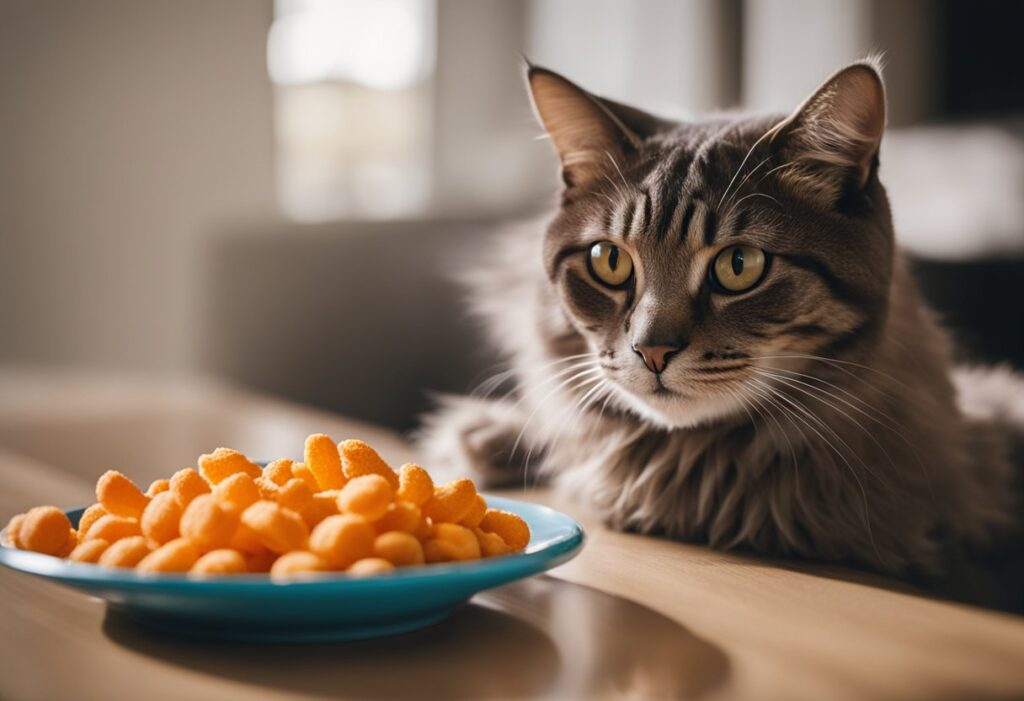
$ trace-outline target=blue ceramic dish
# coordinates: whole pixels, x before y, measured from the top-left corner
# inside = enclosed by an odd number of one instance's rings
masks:
[[[141,625],[190,637],[251,642],[304,642],[350,640],[402,633],[439,622],[477,592],[545,571],[574,558],[584,544],[581,525],[566,515],[543,506],[500,497],[487,497],[488,505],[519,514],[531,526],[531,540],[525,552],[487,560],[423,566],[365,578],[355,578],[333,573],[290,582],[275,582],[265,575],[240,575],[197,580],[183,575],[141,575],[131,571],[74,563],[41,554],[0,546],[0,563],[18,571],[36,575],[106,600],[110,607],[128,615]],[[75,527],[83,509],[66,512]]]

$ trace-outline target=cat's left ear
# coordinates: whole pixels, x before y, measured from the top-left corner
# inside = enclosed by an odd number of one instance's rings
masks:
[[[550,70],[530,65],[527,70],[527,81],[538,118],[550,136],[562,165],[562,175],[567,188],[584,187],[597,181],[603,174],[614,173],[622,159],[638,149],[645,138],[666,125],[664,121],[635,109],[591,94],[562,76]]]
[[[771,139],[786,151],[786,156],[812,169],[824,187],[836,194],[851,186],[859,190],[864,188],[876,168],[878,151],[885,125],[885,94],[878,60],[868,59],[843,68],[826,81],[789,117],[772,130]]]

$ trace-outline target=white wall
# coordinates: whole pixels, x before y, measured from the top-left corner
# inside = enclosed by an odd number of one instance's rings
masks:
[[[50,0],[5,0],[0,7],[0,361],[134,367],[151,371],[189,368],[195,352],[194,322],[201,311],[200,287],[204,242],[222,223],[263,218],[274,212],[272,108],[265,66],[265,40],[271,17],[270,0],[91,0],[85,3]]]
[[[789,112],[834,71],[851,62],[884,49],[890,124],[907,124],[926,117],[933,106],[936,76],[930,71],[935,45],[935,3],[928,0],[745,0],[743,7],[743,105],[750,110]]]

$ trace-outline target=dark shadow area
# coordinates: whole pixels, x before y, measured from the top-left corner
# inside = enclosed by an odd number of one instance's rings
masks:
[[[313,225],[276,224],[226,237],[211,247],[207,273],[201,355],[204,369],[256,389],[399,430],[414,428],[418,415],[432,406],[429,391],[466,392],[473,378],[491,375],[496,358],[484,351],[482,333],[465,312],[464,294],[453,278],[465,270],[469,252],[493,231],[495,220],[446,220],[442,221],[345,222]]]
[[[481,594],[441,625],[406,635],[353,643],[284,646],[216,643],[178,638],[151,632],[119,613],[108,610],[102,631],[114,643],[165,663],[259,687],[269,687],[327,698],[406,699],[457,699],[542,697],[562,699],[628,696],[632,698],[694,698],[720,685],[728,677],[729,661],[723,652],[663,615],[631,601],[582,586],[547,577],[539,577]]]
[[[954,337],[958,360],[965,362],[996,363],[1009,363],[1018,370],[1024,369],[1024,305],[1019,304],[1020,294],[1019,287],[1024,271],[1024,259],[1007,256],[1001,259],[962,261],[942,261],[912,260],[912,270],[928,303],[938,312],[943,325]]]

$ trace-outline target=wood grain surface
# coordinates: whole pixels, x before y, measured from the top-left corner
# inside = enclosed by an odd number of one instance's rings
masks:
[[[0,570],[0,699],[226,699],[602,699],[606,698],[815,699],[1024,699],[1024,619],[927,598],[910,589],[860,573],[735,556],[681,543],[609,531],[571,499],[542,489],[501,493],[550,505],[577,517],[588,531],[583,554],[550,574],[481,594],[438,627],[396,638],[346,645],[267,646],[202,643],[156,635],[106,611],[102,602],[13,571]],[[144,483],[191,464],[200,453],[225,444],[262,459],[296,454],[309,432],[366,439],[394,464],[414,458],[399,435],[339,417],[204,380],[152,380],[0,370],[0,519],[42,502],[68,507],[92,502],[96,476],[113,467]]]

